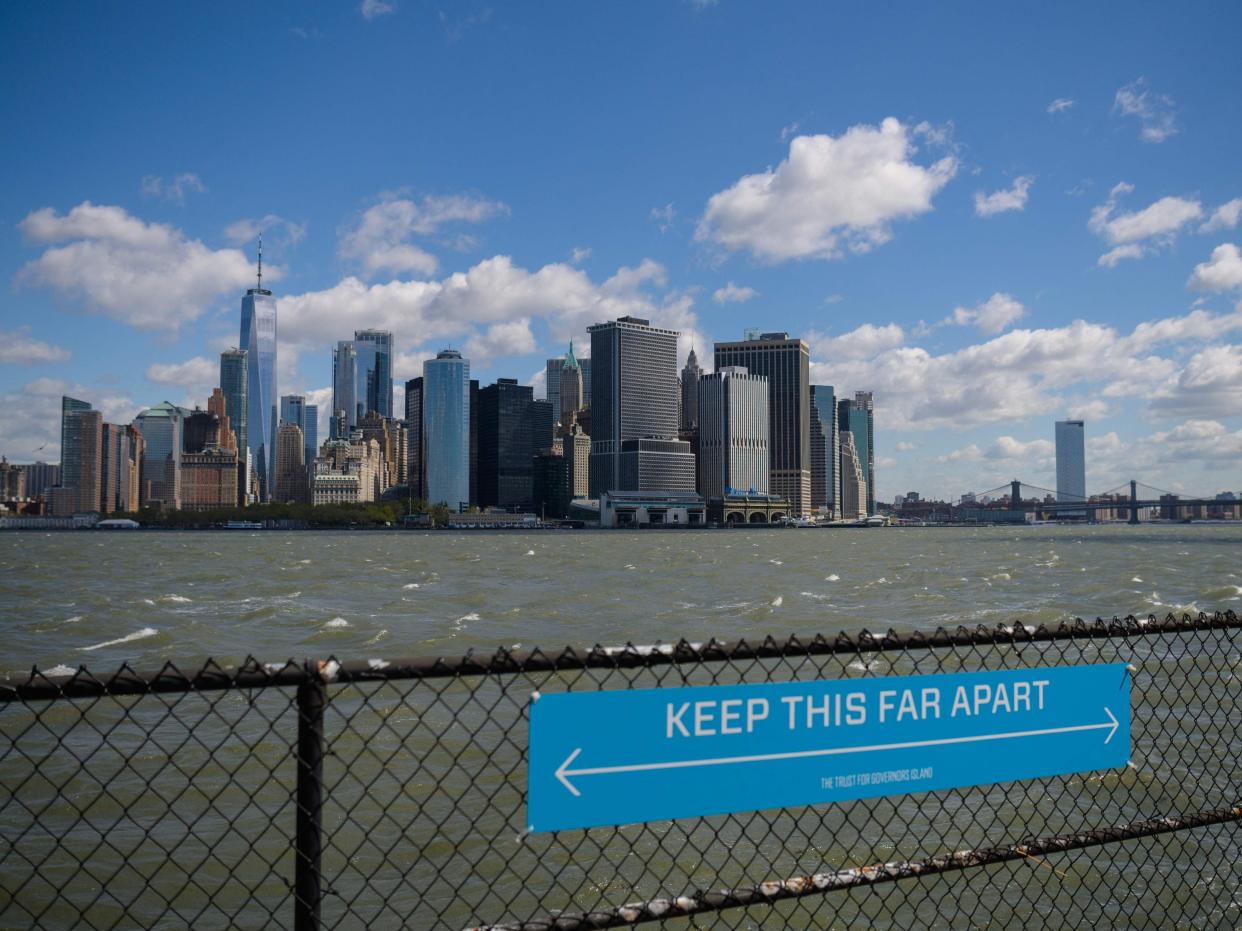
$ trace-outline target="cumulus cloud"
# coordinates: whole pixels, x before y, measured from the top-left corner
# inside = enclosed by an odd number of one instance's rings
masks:
[[[251,261],[237,249],[215,250],[169,225],[145,222],[120,207],[97,205],[87,201],[62,214],[49,207],[30,213],[18,226],[28,241],[48,248],[20,270],[16,279],[20,284],[50,288],[58,297],[70,301],[84,301],[87,309],[141,329],[173,331],[198,317],[209,303],[224,294],[236,295],[254,279]],[[267,272],[274,279],[280,278],[281,270],[273,265]]]
[[[1130,212],[1117,212],[1117,201],[1134,190],[1132,185],[1121,181],[1112,189],[1106,202],[1093,208],[1088,223],[1088,228],[1114,247],[1099,258],[1099,265],[1113,267],[1122,259],[1137,258],[1170,245],[1184,226],[1202,217],[1202,204],[1197,200],[1173,196],[1163,197],[1141,210]]]
[[[484,364],[497,357],[518,356],[534,352],[536,348],[536,342],[527,317],[516,320],[493,324],[483,332],[470,337],[465,345],[465,354],[473,364]]]
[[[63,362],[72,356],[68,349],[29,337],[29,327],[20,327],[10,331],[0,330],[0,363],[17,363],[26,364]]]
[[[651,209],[648,216],[649,220],[657,225],[660,233],[666,233],[672,226],[676,216],[676,211],[673,203],[669,203],[661,207],[656,207]]]
[[[1065,389],[1089,390],[1100,398],[1152,398],[1149,409],[1173,409],[1198,416],[1232,416],[1242,402],[1242,363],[1237,364],[1242,348],[1233,345],[1201,348],[1203,343],[1219,342],[1242,329],[1242,311],[1221,315],[1198,310],[1183,316],[1147,322],[1126,333],[1109,326],[1079,320],[1058,328],[1012,330],[983,342],[938,355],[898,339],[900,328],[866,325],[833,340],[812,342],[812,378],[815,383],[834,384],[843,395],[856,389],[871,390],[883,401],[885,422],[892,430],[964,430],[986,424],[1011,422],[1058,413],[1065,408]]]
[[[1054,114],[1066,111],[1072,108],[1075,104],[1075,100],[1068,98],[1057,98],[1050,102],[1045,111],[1050,114]]]
[[[572,264],[576,265],[590,257],[592,250],[590,247],[575,247],[571,250],[570,259]]]
[[[974,202],[976,215],[986,218],[1007,211],[1020,211],[1025,208],[1029,194],[1029,190],[1035,180],[1034,176],[1023,176],[1016,178],[1010,189],[1002,189],[986,195],[982,192],[976,192]]]
[[[1216,208],[1205,223],[1198,230],[1203,233],[1208,233],[1235,228],[1242,217],[1242,198],[1236,198]]]
[[[161,177],[152,175],[144,176],[141,182],[141,190],[144,195],[161,199],[179,205],[184,204],[186,194],[193,192],[201,193],[207,190],[197,174],[186,172],[167,180]]]
[[[14,462],[44,461],[57,462],[60,454],[61,397],[68,395],[88,401],[102,414],[106,422],[129,423],[140,409],[127,395],[54,378],[41,377],[18,388],[0,392],[0,452]]]
[[[181,386],[190,389],[204,389],[209,393],[210,388],[218,386],[219,362],[201,356],[189,359],[179,363],[154,363],[148,367],[145,374],[148,380],[160,384]]]
[[[508,212],[508,207],[500,202],[461,194],[424,196],[421,201],[387,194],[362,214],[356,225],[342,234],[338,250],[342,258],[359,263],[368,277],[383,273],[398,274],[412,272],[429,275],[435,273],[439,263],[435,257],[409,240],[413,235],[432,235],[445,225],[453,223],[478,223]]]
[[[1136,117],[1141,124],[1140,139],[1150,143],[1160,143],[1175,135],[1178,131],[1174,101],[1169,96],[1154,93],[1149,89],[1145,78],[1141,77],[1130,84],[1122,87],[1116,92],[1113,109],[1122,115]]]
[[[1214,249],[1209,260],[1196,266],[1188,282],[1188,287],[1201,291],[1218,292],[1242,287],[1242,256],[1237,245],[1230,243],[1225,243]]]
[[[1027,314],[1026,308],[1009,294],[998,292],[974,308],[957,307],[951,316],[943,322],[964,326],[973,324],[983,333],[993,335],[1001,332]]]
[[[739,286],[730,281],[725,286],[717,289],[713,293],[712,298],[717,304],[736,303],[743,303],[759,295],[754,288],[746,286]]]
[[[396,8],[396,4],[387,0],[362,0],[359,10],[364,19],[369,21],[381,16],[395,12]]]
[[[746,176],[711,197],[696,229],[695,240],[712,243],[728,251],[748,251],[759,260],[772,263],[801,258],[834,259],[848,252],[865,252],[891,239],[892,222],[915,217],[932,210],[932,199],[955,174],[959,163],[951,154],[925,166],[913,160],[916,150],[910,129],[892,116],[877,126],[855,125],[840,136],[806,135],[791,139],[788,157],[774,168]]]
[[[254,241],[261,234],[276,233],[279,240],[288,244],[295,244],[305,237],[306,223],[299,224],[274,214],[268,214],[260,218],[242,218],[228,225],[224,230],[224,238],[233,246],[241,246]]]

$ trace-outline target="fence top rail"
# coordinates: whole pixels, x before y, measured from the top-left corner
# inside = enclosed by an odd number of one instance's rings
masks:
[[[0,703],[19,701],[296,686],[316,678],[328,683],[351,683],[406,679],[431,679],[599,669],[612,669],[905,650],[926,650],[959,646],[1014,645],[1043,641],[1147,636],[1205,630],[1242,628],[1242,618],[1231,609],[1223,612],[1122,618],[1064,621],[1054,626],[1022,624],[945,628],[928,631],[874,633],[865,629],[856,634],[826,636],[725,640],[625,645],[521,651],[499,648],[493,652],[471,650],[461,656],[343,661],[334,658],[267,664],[249,656],[240,666],[226,665],[209,658],[197,667],[184,668],[170,660],[156,670],[140,671],[125,663],[113,674],[99,678],[83,666],[70,675],[50,675],[34,667],[24,681],[0,683]]]

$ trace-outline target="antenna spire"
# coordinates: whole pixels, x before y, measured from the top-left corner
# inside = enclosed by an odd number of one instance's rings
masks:
[[[262,236],[260,231],[258,238],[258,278],[257,289],[262,291]]]

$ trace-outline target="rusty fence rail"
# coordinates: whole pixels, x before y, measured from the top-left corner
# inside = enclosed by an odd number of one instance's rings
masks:
[[[0,683],[0,927],[293,927],[481,928],[567,931],[657,923],[669,928],[1042,927],[1225,928],[1242,924],[1242,619],[1228,612],[1029,627],[1021,625],[882,634],[480,654],[431,659],[219,664],[52,677],[35,670],[25,680]],[[538,834],[525,832],[528,707],[532,693],[776,682],[1072,665],[1123,661],[1131,667],[1131,762],[1121,769],[811,806]]]

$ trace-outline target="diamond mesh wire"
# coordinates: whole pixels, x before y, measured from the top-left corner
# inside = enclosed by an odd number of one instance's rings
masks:
[[[0,927],[293,927],[295,870],[316,868],[294,854],[298,730],[322,727],[321,836],[319,923],[326,928],[372,927],[573,929],[660,922],[667,928],[1039,927],[1221,928],[1241,923],[1238,822],[1242,819],[1242,742],[1238,737],[1242,620],[1230,614],[1081,622],[1051,630],[1014,627],[850,637],[480,656],[452,660],[306,664],[142,676],[128,671],[109,680],[32,678],[0,692]],[[774,682],[1105,663],[1131,663],[1132,766],[1122,769],[840,803],[533,835],[524,833],[529,697],[533,693]],[[327,700],[321,721],[307,722],[291,685],[322,681]]]

